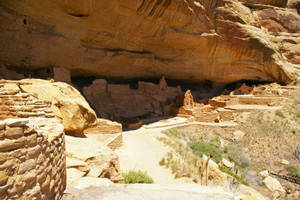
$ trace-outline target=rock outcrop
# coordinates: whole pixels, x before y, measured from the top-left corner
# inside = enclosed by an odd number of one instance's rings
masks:
[[[290,9],[285,8],[288,0],[263,0],[259,1],[237,0],[226,1],[220,0],[131,0],[122,1],[118,0],[104,1],[89,0],[71,1],[45,0],[41,3],[37,1],[1,0],[0,5],[0,50],[0,59],[1,63],[16,69],[22,69],[26,68],[35,69],[46,68],[50,66],[59,66],[69,70],[72,76],[81,75],[117,79],[138,79],[142,78],[157,79],[164,75],[167,79],[180,80],[186,82],[198,82],[209,80],[218,83],[228,83],[241,80],[275,81],[283,83],[290,83],[294,78],[294,66],[288,61],[297,62],[292,58],[287,59],[280,51],[280,46],[273,42],[268,31],[298,32],[298,26],[299,16],[294,8],[294,14],[285,15]],[[299,55],[298,47],[294,55]],[[274,20],[275,16],[279,17],[279,21]],[[291,18],[293,22],[290,27]]]
[[[0,114],[1,112],[0,123],[0,199],[6,200],[11,199],[47,199],[60,200],[66,187],[66,167],[64,127],[51,111],[49,102],[45,102],[41,101],[29,94],[20,91],[12,82],[4,84],[0,81]]]
[[[103,178],[107,178],[114,182],[119,182],[123,180],[123,177],[121,176],[118,156],[102,142],[96,140],[92,138],[78,138],[70,136],[66,136],[66,140],[67,168],[67,180],[69,186],[74,184],[83,177],[88,176],[86,177]]]
[[[85,134],[112,134],[121,133],[122,131],[122,125],[116,122],[113,122],[109,120],[103,119],[98,118],[95,124],[87,128],[82,132]]]
[[[80,134],[86,128],[92,125],[96,122],[97,117],[94,111],[92,110],[87,102],[75,88],[65,83],[59,82],[54,82],[37,79],[25,79],[18,82],[21,90],[33,95],[37,97],[38,99],[46,101],[51,102],[51,108],[54,112],[56,116],[61,119],[64,126],[66,132],[73,134]]]

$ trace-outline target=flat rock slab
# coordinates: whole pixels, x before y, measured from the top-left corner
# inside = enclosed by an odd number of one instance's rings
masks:
[[[187,200],[185,199],[194,200],[206,200],[210,199],[219,200],[232,200],[236,199],[234,194],[225,191],[220,189],[190,185],[173,185],[169,186],[149,185],[125,185],[121,186],[101,187],[92,187],[81,190],[70,188],[68,189],[67,193],[63,198],[63,200],[83,200],[81,199],[90,200],[149,200]]]

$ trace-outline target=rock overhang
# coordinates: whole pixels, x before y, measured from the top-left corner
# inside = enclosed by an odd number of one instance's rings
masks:
[[[42,4],[34,2],[4,1],[0,2],[0,9],[6,14],[1,16],[0,28],[3,30],[0,35],[2,39],[0,45],[4,51],[0,51],[0,60],[4,64],[18,68],[35,69],[53,65],[63,67],[71,71],[72,76],[94,76],[109,79],[125,80],[134,79],[158,79],[164,75],[167,79],[191,83],[197,83],[209,80],[216,83],[225,84],[241,80],[274,81],[287,84],[296,78],[291,72],[293,68],[269,39],[269,35],[261,27],[256,15],[248,8],[238,1],[145,1],[131,1],[121,2],[116,0],[108,2],[84,1],[73,2],[68,1],[64,3],[53,0],[46,0]],[[277,5],[279,1],[266,1],[265,4]]]

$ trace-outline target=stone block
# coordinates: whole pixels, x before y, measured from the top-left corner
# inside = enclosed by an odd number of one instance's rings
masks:
[[[29,189],[35,186],[37,182],[36,181],[36,176],[37,172],[36,170],[32,170],[30,171],[29,171],[23,175],[22,176],[22,181],[27,184],[25,184],[25,188],[23,189]]]
[[[8,179],[8,177],[6,173],[2,171],[0,171],[0,186],[1,186],[5,185]]]
[[[14,150],[23,146],[24,146],[25,140],[25,138],[23,137],[16,140],[13,140],[7,139],[0,141],[0,151],[2,151],[2,152]]]
[[[5,137],[9,139],[16,139],[21,137],[24,136],[24,132],[22,127],[15,127],[11,128],[7,128],[5,131]]]
[[[5,121],[7,126],[12,127],[22,127],[27,126],[25,125],[29,123],[29,119],[6,119]]]
[[[29,159],[31,160],[28,160],[20,164],[18,171],[18,174],[22,174],[35,168],[36,167],[36,163],[34,159]]]
[[[0,121],[0,130],[3,130],[4,129],[6,124],[5,121]]]

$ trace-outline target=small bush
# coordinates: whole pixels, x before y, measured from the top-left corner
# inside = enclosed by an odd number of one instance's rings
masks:
[[[166,163],[165,158],[162,158],[159,163],[160,166],[164,166]]]
[[[284,114],[279,110],[276,110],[275,114],[280,117],[283,118],[285,118]]]
[[[300,112],[297,112],[296,115],[297,118],[300,118]]]
[[[212,139],[209,141],[209,144],[213,145],[217,147],[219,147],[221,143],[220,140],[220,138],[218,137],[216,137]]]
[[[127,184],[144,183],[150,184],[154,183],[153,179],[149,176],[148,175],[146,172],[143,172],[139,170],[140,171],[137,171],[131,170],[127,172],[122,174],[124,178],[125,183]]]
[[[190,142],[188,145],[192,150],[194,154],[200,157],[202,157],[204,153],[206,155],[211,155],[213,160],[218,163],[221,161],[222,157],[222,153],[218,147],[215,144],[211,143],[205,144],[207,143],[201,142]]]
[[[294,134],[295,135],[297,131],[298,130],[294,128],[291,130],[292,134]]]
[[[297,167],[293,166],[289,166],[288,168],[287,166],[287,170],[289,174],[289,175],[300,180],[300,171]]]

